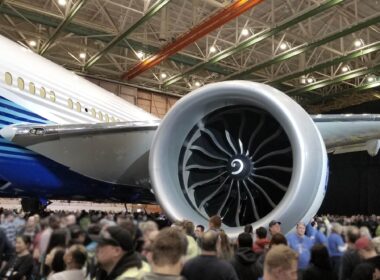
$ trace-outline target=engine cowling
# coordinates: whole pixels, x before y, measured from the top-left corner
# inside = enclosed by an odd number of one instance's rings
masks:
[[[299,221],[308,221],[317,211],[324,197],[327,175],[327,157],[324,143],[310,116],[293,100],[281,92],[267,85],[245,81],[227,81],[204,86],[183,97],[164,118],[157,131],[150,152],[150,174],[154,191],[158,201],[170,218],[177,220],[189,219],[196,224],[206,225],[210,216],[218,214],[222,217],[224,228],[229,235],[236,236],[243,231],[243,225],[250,224],[255,228],[262,226],[267,227],[270,220],[274,219],[282,222],[283,231],[287,232]]]

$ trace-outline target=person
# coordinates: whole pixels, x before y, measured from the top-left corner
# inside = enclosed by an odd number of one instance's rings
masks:
[[[224,260],[219,260],[216,255],[217,255],[217,244],[219,236],[218,232],[214,230],[209,230],[202,236],[201,241],[201,255],[198,256],[186,262],[181,273],[187,280],[201,280],[203,279],[212,280],[216,279],[221,280],[237,280],[238,278],[234,269],[231,264]]]
[[[318,224],[316,221],[312,221],[307,227],[307,234],[306,234],[310,239],[311,240],[313,245],[321,244],[327,247],[328,246],[327,237],[321,232],[317,229]]]
[[[339,275],[339,273],[341,258],[343,254],[347,247],[343,240],[342,235],[341,237],[342,231],[342,226],[338,223],[332,223],[331,233],[329,237],[328,238],[328,248],[331,261],[336,275]]]
[[[235,270],[239,279],[244,280],[252,279],[253,280],[257,279],[262,276],[260,269],[256,266],[257,256],[252,250],[252,245],[253,241],[250,233],[245,232],[238,235],[237,241],[237,250],[234,257],[231,261],[231,263]]]
[[[1,225],[0,227],[3,228],[8,240],[12,246],[14,246],[16,241],[16,227],[14,223],[14,212],[9,210],[4,212],[4,221]]]
[[[233,255],[233,250],[230,244],[230,243],[229,239],[226,233],[222,230],[220,230],[219,235],[219,240],[217,244],[217,256],[219,259],[223,259],[227,261],[229,261],[232,259]]]
[[[177,228],[163,228],[158,234],[153,242],[151,247],[152,255],[151,265],[153,271],[142,276],[142,280],[185,280],[180,274],[183,266],[184,257],[186,253],[187,248],[187,244],[186,235]]]
[[[209,230],[211,230],[219,232],[221,228],[222,222],[221,217],[217,215],[216,215],[209,217]]]
[[[81,245],[72,245],[65,254],[63,258],[66,266],[66,270],[54,274],[49,277],[49,280],[84,280],[85,276],[82,269],[86,262],[87,256],[85,248]]]
[[[355,246],[355,242],[359,239],[360,235],[359,228],[355,226],[350,226],[346,228],[345,237],[345,239],[347,243],[347,249],[344,253],[341,259],[341,262],[339,272],[339,280],[345,280],[350,279],[353,272],[355,268],[361,261],[361,259]]]
[[[280,222],[276,220],[273,220],[269,223],[269,227],[268,225],[270,235],[272,236],[277,233],[281,233],[281,222]]]
[[[16,239],[15,248],[16,254],[6,265],[0,272],[1,279],[8,280],[16,280],[23,279],[27,280],[30,279],[33,269],[33,258],[29,251],[29,248],[31,244],[31,240],[29,236],[17,236]]]
[[[337,278],[333,271],[329,257],[328,249],[322,244],[317,244],[312,247],[311,251],[311,255],[310,264],[307,269],[303,273],[302,280],[317,280],[321,279],[326,280],[336,280]]]
[[[268,249],[270,241],[267,237],[267,230],[263,227],[260,227],[255,230],[256,235],[256,240],[253,246],[253,250],[256,254],[260,254],[264,252],[264,250]]]
[[[196,239],[199,239],[203,234],[205,229],[203,225],[197,225],[195,229],[195,233]]]
[[[50,280],[50,277],[56,273],[58,273],[65,270],[65,266],[64,259],[65,249],[60,247],[54,247],[46,256],[44,264],[46,265],[44,273],[48,274],[47,279]]]
[[[297,280],[297,261],[298,257],[297,253],[287,246],[281,244],[273,247],[269,250],[266,256],[264,264],[264,275],[263,280],[277,280],[279,279],[284,280]]]
[[[356,266],[352,274],[351,280],[368,280],[366,279],[372,280],[373,275],[375,272],[375,268],[373,264],[374,263],[379,260],[380,256],[377,255],[373,242],[367,237],[360,237],[355,243],[356,248],[358,251],[358,253],[363,260],[363,262]]]
[[[289,247],[291,248],[299,254],[298,267],[299,270],[302,270],[306,269],[309,263],[310,259],[310,250],[312,246],[312,242],[311,241],[305,234],[305,232],[306,228],[304,223],[303,222],[299,222],[296,226],[296,232],[289,233],[286,237],[288,241]]]
[[[118,280],[126,278],[137,278],[142,277],[143,274],[150,271],[149,265],[141,260],[135,251],[132,238],[127,230],[119,226],[110,226],[103,230],[98,237],[93,237],[94,240],[98,242],[96,253],[96,258],[99,265],[99,269],[96,273],[96,280]]]

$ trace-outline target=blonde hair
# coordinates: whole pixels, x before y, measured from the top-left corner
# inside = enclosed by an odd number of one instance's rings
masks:
[[[270,272],[274,269],[280,267],[284,269],[289,269],[291,268],[294,261],[298,261],[298,254],[290,248],[288,246],[282,245],[279,245],[272,247],[268,252],[265,258],[264,265],[264,270]]]

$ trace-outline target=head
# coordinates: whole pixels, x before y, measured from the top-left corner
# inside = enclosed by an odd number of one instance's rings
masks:
[[[286,237],[282,234],[281,233],[277,233],[272,236],[272,237],[269,244],[269,248],[275,247],[275,246],[279,245],[283,245],[287,246],[287,241]]]
[[[372,238],[371,234],[368,228],[369,227],[363,226],[361,227],[360,228],[360,236],[362,237],[366,237],[370,239]]]
[[[343,228],[341,224],[337,223],[332,223],[331,231],[334,233],[341,235],[343,231]]]
[[[269,231],[272,236],[277,233],[281,233],[281,222],[274,220],[272,220],[269,224]]]
[[[316,266],[316,267],[324,269],[331,269],[331,265],[329,255],[327,248],[323,245],[317,244],[319,245],[314,245],[311,250],[311,258],[310,262]]]
[[[255,232],[256,232],[256,235],[258,239],[265,239],[267,236],[267,231],[264,227],[261,227],[257,228]]]
[[[215,215],[209,218],[209,229],[216,230],[220,229],[221,227],[222,221],[220,216],[216,215]]]
[[[245,225],[244,230],[245,233],[251,233],[249,234],[253,233],[253,228],[251,224],[247,224],[249,225]]]
[[[59,229],[60,225],[60,221],[59,217],[58,217],[55,215],[51,215],[49,218],[49,224],[50,228],[52,228],[54,230]]]
[[[149,221],[141,223],[140,223],[139,227],[143,235],[144,239],[151,233],[149,232],[158,231],[158,227],[156,223],[153,221]]]
[[[68,226],[75,225],[76,223],[76,216],[74,214],[70,214],[66,216],[65,221],[66,226]]]
[[[70,231],[71,240],[70,241],[71,244],[84,244],[86,238],[86,234],[81,228],[79,225],[73,225],[69,227]]]
[[[64,255],[63,259],[65,264],[67,268],[72,269],[82,269],[86,262],[87,256],[86,249],[81,245],[72,245],[67,251]]]
[[[186,235],[188,235],[193,236],[194,234],[194,223],[188,220],[184,220],[182,224],[183,229]]]
[[[205,229],[203,225],[197,225],[195,229],[195,235],[198,239],[199,238],[203,235]]]
[[[353,247],[355,243],[360,237],[360,235],[359,228],[355,226],[349,226],[346,228],[345,235],[347,243],[353,245]]]
[[[368,259],[377,255],[373,242],[368,238],[366,237],[361,237],[355,242],[355,246],[357,250],[359,255],[364,259]]]
[[[302,222],[298,222],[300,223],[297,223],[296,227],[296,231],[297,235],[303,237],[305,235],[306,227],[304,223]]]
[[[298,256],[293,250],[288,247],[284,245],[279,245],[272,248],[268,252],[265,259],[264,264],[264,279],[267,280],[277,279],[288,280],[297,280],[297,266]]]
[[[239,235],[237,241],[238,247],[241,248],[252,248],[253,242],[253,240],[251,234],[245,232],[240,234]]]
[[[15,246],[15,250],[17,254],[24,253],[28,251],[31,244],[31,240],[29,236],[17,236]]]
[[[96,250],[96,257],[99,264],[108,274],[112,269],[122,257],[126,254],[134,254],[134,246],[133,241],[128,231],[123,228],[119,226],[112,226],[103,230],[97,238],[93,239],[99,243]]]
[[[201,246],[202,251],[211,252],[215,252],[216,254],[217,248],[217,244],[219,236],[220,235],[216,232],[211,230],[204,233],[201,239]]]
[[[50,268],[52,272],[60,272],[64,270],[65,268],[65,264],[63,259],[65,252],[63,248],[62,248],[57,247],[53,249],[46,255],[45,262],[45,266],[46,264]]]
[[[68,234],[66,230],[64,229],[59,229],[53,231],[50,238],[47,249],[47,253],[49,253],[52,249],[56,247],[65,248],[67,244]]]
[[[178,274],[182,266],[182,257],[186,255],[187,246],[187,242],[186,237],[183,232],[176,228],[170,227],[172,228],[165,228],[160,231],[153,242],[151,247],[152,251],[152,257],[153,267],[179,267]]]

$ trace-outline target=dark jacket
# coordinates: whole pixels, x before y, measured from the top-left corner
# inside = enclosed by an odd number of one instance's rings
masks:
[[[310,265],[303,273],[302,280],[321,280],[319,279],[328,280],[337,280],[337,277],[332,269],[329,270],[320,268],[314,265]]]
[[[355,268],[351,278],[351,280],[372,280],[373,274],[375,270],[375,267],[373,263],[371,263],[375,260],[380,258],[380,256],[376,256],[372,258],[366,260],[361,263]]]
[[[235,270],[240,280],[246,280],[244,279],[254,280],[262,276],[260,270],[257,266],[256,264],[257,260],[257,255],[250,249],[252,248],[238,248],[238,249],[234,257],[231,261],[231,263]]]
[[[31,254],[27,254],[27,255],[20,257],[16,256],[11,259],[2,270],[0,274],[1,278],[1,279],[8,280],[30,279],[33,269],[33,258]]]
[[[135,267],[141,268],[142,266],[142,262],[138,254],[134,253],[127,253],[121,258],[109,275],[103,270],[99,269],[96,274],[96,280],[113,280],[115,279],[122,274],[127,270],[130,268]]]
[[[234,269],[230,263],[226,261],[217,259],[217,256],[209,256],[201,255],[186,262],[184,266],[181,274],[188,280],[234,280],[239,280]]]
[[[351,279],[352,274],[356,266],[361,263],[361,259],[356,249],[348,249],[343,255],[341,259],[339,274],[339,280],[347,280]]]

